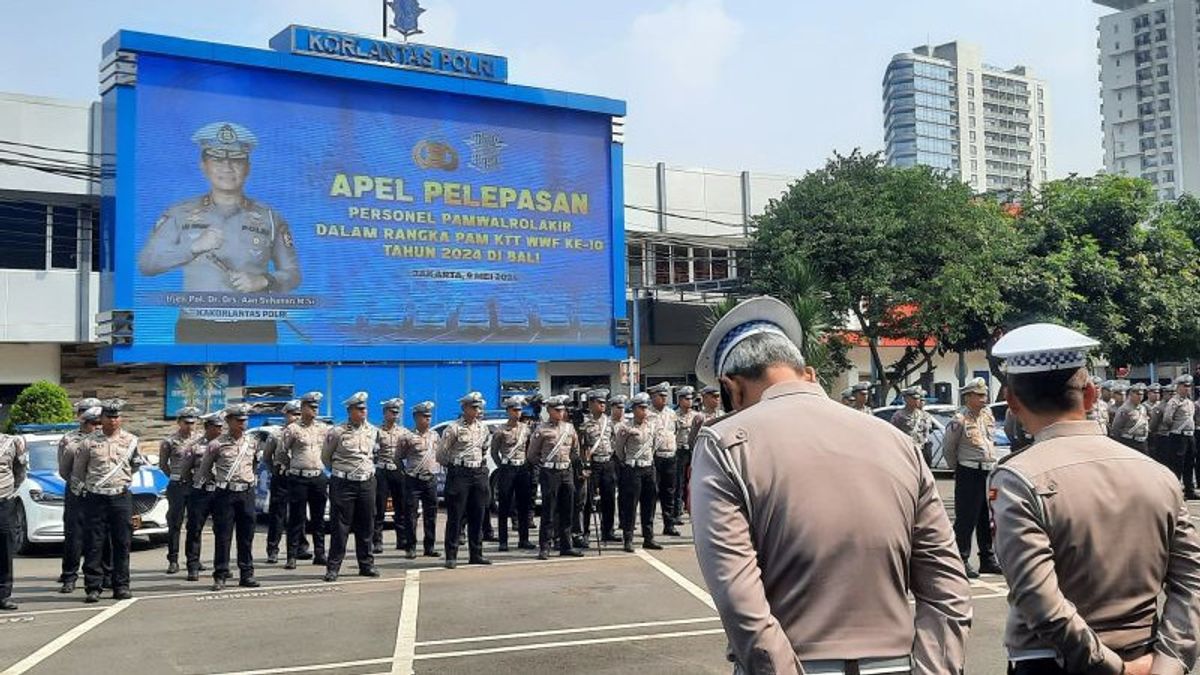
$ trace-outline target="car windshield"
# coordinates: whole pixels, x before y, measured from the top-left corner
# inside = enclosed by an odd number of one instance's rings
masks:
[[[57,471],[58,464],[57,459],[57,441],[47,440],[30,441],[27,445],[27,449],[29,456],[29,466],[30,470],[46,470]]]

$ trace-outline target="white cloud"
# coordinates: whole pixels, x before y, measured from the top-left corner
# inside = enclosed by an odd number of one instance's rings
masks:
[[[663,84],[693,89],[709,87],[718,79],[721,66],[735,53],[744,31],[743,25],[726,11],[722,0],[681,0],[656,11],[640,14],[633,21],[627,43],[632,72],[647,75],[654,73]]]

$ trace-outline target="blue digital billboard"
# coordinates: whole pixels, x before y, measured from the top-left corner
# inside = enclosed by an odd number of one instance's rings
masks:
[[[199,347],[243,347],[240,360],[325,360],[356,347],[364,357],[403,356],[405,347],[426,346],[447,351],[464,344],[499,348],[496,354],[539,357],[527,348],[560,346],[562,358],[572,357],[571,347],[613,349],[613,317],[624,316],[622,271],[613,272],[622,244],[614,206],[614,157],[611,115],[562,106],[530,104],[527,88],[516,97],[466,95],[455,77],[453,86],[414,87],[163,53],[139,53],[133,91],[115,99],[118,115],[134,136],[116,144],[117,249],[113,272],[118,291],[106,305],[134,311],[133,345],[115,349],[113,360],[148,360],[145,355],[200,355]],[[333,64],[346,71],[370,66]]]

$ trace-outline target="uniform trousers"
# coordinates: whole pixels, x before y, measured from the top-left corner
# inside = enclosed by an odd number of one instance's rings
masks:
[[[268,523],[267,544],[266,548],[268,555],[277,555],[279,551],[281,542],[288,526],[289,500],[289,478],[281,466],[275,465],[271,467],[271,476],[268,494],[268,510],[267,519]],[[307,548],[302,536],[301,549]]]
[[[376,476],[363,481],[354,481],[336,477],[330,478],[329,493],[332,528],[327,565],[328,570],[339,571],[345,556],[349,536],[353,532],[355,539],[356,560],[360,571],[371,570],[374,566],[372,547],[375,519],[376,487]]]
[[[129,561],[132,536],[132,495],[127,491],[115,496],[88,494],[83,498],[86,517],[84,577],[86,590],[99,592],[102,588],[105,574],[104,564],[106,539],[111,551],[111,577],[113,590],[128,590],[130,583]]]
[[[540,472],[542,501],[538,544],[540,549],[548,549],[552,536],[557,536],[559,551],[569,551],[571,547],[571,521],[574,504],[574,477],[571,469],[554,469],[542,467]]]
[[[433,553],[436,536],[437,502],[436,487],[437,481],[435,476],[420,477],[405,475],[405,502],[402,510],[404,521],[402,530],[407,537],[405,549],[416,549],[416,522],[418,503],[422,512],[424,553]]]
[[[1194,477],[1196,458],[1195,442],[1192,434],[1172,434],[1169,436],[1173,462],[1172,467],[1177,477],[1182,481],[1185,495],[1189,497],[1195,493],[1195,477]]]
[[[199,572],[201,555],[201,543],[203,530],[211,514],[214,493],[203,488],[193,486],[188,498],[187,515],[187,526],[185,544],[185,551],[187,570],[188,574],[195,574]]]
[[[520,464],[502,464],[497,468],[498,530],[500,544],[507,546],[509,539],[508,528],[515,511],[516,515],[519,543],[528,543],[531,524],[530,495],[533,488],[532,475],[529,465],[522,463]]]
[[[686,510],[690,513],[690,484],[692,450],[688,448],[679,448],[676,453],[675,502],[673,514],[678,520]]]
[[[78,580],[80,565],[84,550],[84,535],[86,527],[86,520],[83,504],[83,497],[68,489],[65,494],[64,509],[64,534],[60,583],[73,583]]]
[[[174,563],[178,562],[181,535],[185,521],[187,501],[191,490],[191,484],[176,480],[171,480],[168,484],[166,494],[168,505],[167,519],[168,531],[168,543],[167,560]]]
[[[571,532],[573,536],[582,537],[585,541],[590,531],[590,523],[585,520],[584,516],[591,489],[591,477],[584,475],[584,466],[580,463],[574,463],[571,470],[573,481],[573,492],[571,522]]]
[[[973,532],[978,545],[980,560],[988,560],[994,558],[990,525],[990,516],[987,504],[987,482],[989,471],[960,465],[956,466],[954,491],[955,505],[955,519],[953,527],[959,552],[964,562],[968,560],[971,550],[971,538]]]
[[[677,458],[673,455],[668,457],[655,457],[654,461],[657,484],[657,493],[661,506],[664,528],[672,528],[675,517],[675,489]]]
[[[451,559],[457,555],[459,544],[459,534],[465,519],[467,529],[470,555],[474,558],[482,555],[482,525],[490,495],[487,469],[483,466],[475,468],[460,466],[452,466],[448,468],[444,495],[447,515],[445,533],[446,556]]]
[[[255,519],[256,515],[253,488],[237,492],[219,488],[213,493],[212,506],[212,514],[215,542],[213,579],[230,579],[230,552],[236,532],[237,556],[237,565],[239,569],[239,578],[245,580],[254,577],[253,542],[256,525]]]
[[[600,516],[600,529],[602,537],[611,537],[614,533],[614,517],[617,479],[616,474],[616,462],[610,459],[602,462],[593,461],[591,465],[591,480],[596,486],[595,490],[589,490],[585,518],[585,532],[590,526],[592,515],[598,507]]]
[[[387,503],[389,495],[391,499],[393,514],[392,519],[392,528],[395,534],[396,548],[404,548],[409,539],[408,535],[404,532],[405,524],[402,514],[405,502],[404,492],[405,488],[404,473],[399,469],[393,469],[377,468],[375,476],[376,483],[374,511],[373,534],[372,543],[378,546],[383,546],[383,532],[386,519]]]
[[[16,503],[15,498],[2,498],[0,502],[0,601],[11,597],[14,580],[13,565],[15,539],[13,535]]]
[[[653,520],[657,497],[656,492],[657,487],[654,466],[636,467],[626,465],[620,468],[620,487],[619,498],[621,506],[621,528],[626,538],[631,538],[634,531],[635,516],[640,508],[640,516],[643,537],[649,539],[653,537]]]
[[[288,476],[288,512],[287,557],[292,559],[297,557],[301,549],[301,542],[306,531],[313,536],[313,549],[316,556],[324,558],[325,550],[324,523],[328,480],[323,473],[312,477],[305,477],[294,475]]]

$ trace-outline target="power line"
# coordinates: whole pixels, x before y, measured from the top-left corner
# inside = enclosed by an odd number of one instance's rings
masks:
[[[115,153],[97,153],[86,151],[72,149],[60,148],[0,139],[0,145],[9,145],[26,148],[60,153],[90,156],[113,156]]]
[[[625,208],[637,211],[645,212],[657,215],[662,215],[674,218],[702,222],[741,229],[748,227],[752,227],[752,225],[740,223],[734,223],[702,217],[665,211],[657,209],[629,204],[625,204]]]

